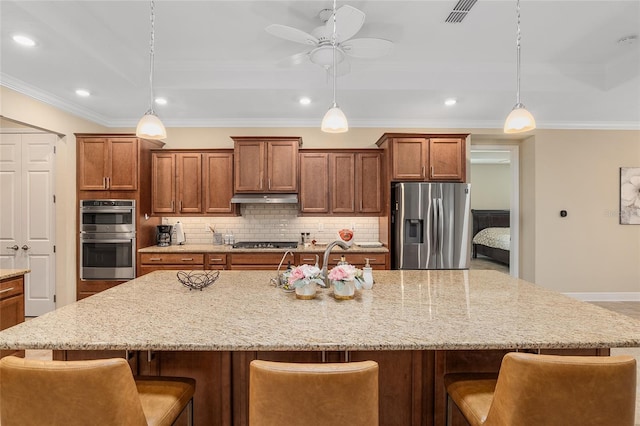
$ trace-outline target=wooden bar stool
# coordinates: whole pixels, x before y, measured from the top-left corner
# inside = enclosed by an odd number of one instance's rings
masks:
[[[457,407],[471,426],[507,426],[511,425],[526,426],[564,426],[569,425],[592,426],[633,426],[635,414],[636,382],[636,360],[629,356],[598,357],[594,356],[562,356],[521,353],[509,353],[504,356],[497,380],[482,375],[459,373],[446,375],[444,379],[448,395],[448,425],[452,419],[452,401]]]
[[[378,364],[374,361],[316,364],[286,363],[254,360],[250,365],[249,426],[313,425],[332,426],[378,426]]]
[[[189,425],[193,422],[192,400],[195,389],[195,380],[188,378],[144,378],[134,379],[127,361],[121,358],[83,361],[37,361],[8,356],[0,360],[0,423],[4,426],[18,425],[23,426],[57,425],[73,426],[99,425],[104,426],[171,425],[187,406],[189,413]]]

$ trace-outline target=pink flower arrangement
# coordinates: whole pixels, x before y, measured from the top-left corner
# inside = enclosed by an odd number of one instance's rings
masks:
[[[345,281],[354,281],[355,287],[359,289],[361,286],[363,280],[362,276],[362,270],[357,268],[349,263],[345,265],[339,265],[331,269],[328,275],[328,278],[336,283],[343,285]]]
[[[293,269],[289,275],[288,280],[289,287],[300,287],[312,283],[323,285],[323,282],[321,278],[321,270],[317,267],[304,264]]]

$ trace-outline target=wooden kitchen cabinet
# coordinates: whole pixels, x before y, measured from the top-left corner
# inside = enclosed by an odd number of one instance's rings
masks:
[[[140,261],[139,276],[144,275],[157,270],[204,270],[204,253],[193,253],[185,252],[183,253],[140,253]]]
[[[400,134],[392,134],[386,133],[377,141],[377,145],[389,151],[391,173],[390,178],[395,181],[427,181],[466,182],[466,134],[456,135]]]
[[[89,191],[103,191],[107,190],[118,191],[134,191],[138,189],[138,139],[134,137],[77,137],[78,147],[78,190]]]
[[[4,330],[20,323],[24,322],[25,318],[24,309],[24,276],[8,278],[0,281],[0,330]],[[22,355],[25,351],[11,350],[0,350],[0,357],[11,355]]]
[[[379,215],[382,211],[383,190],[382,183],[383,170],[382,151],[377,150],[305,150],[300,153],[300,197],[301,201],[300,212],[306,214],[323,214],[349,215],[358,214]]]
[[[300,201],[300,211],[303,213],[319,213],[326,214],[330,212],[329,203],[329,153],[314,152],[316,153],[300,153],[300,193],[299,197]]]
[[[389,254],[384,252],[359,252],[355,253],[347,251],[335,250],[330,253],[328,261],[328,268],[330,269],[337,265],[341,258],[341,256],[345,256],[345,260],[349,263],[359,268],[365,267],[367,257],[370,264],[373,269],[380,270],[390,269],[388,258]],[[316,255],[319,255],[319,264],[322,268],[323,252],[301,252],[296,254],[295,263],[297,265],[306,264],[313,265],[316,261]]]
[[[227,264],[227,255],[218,253],[208,253],[205,258],[205,263],[206,269],[211,270],[224,270],[228,269]]]
[[[153,214],[187,214],[202,213],[202,152],[153,152],[152,157],[152,210]]]
[[[252,252],[250,253],[234,253],[229,255],[229,265],[231,270],[270,270],[274,272],[274,277],[275,277],[278,266],[284,254],[284,250],[283,252],[263,253]],[[281,270],[285,270],[289,259],[293,265],[296,257],[291,253],[284,261],[281,267]]]
[[[257,192],[261,193],[276,192],[298,192],[298,148],[301,144],[301,138],[297,137],[232,137],[235,143],[234,156],[234,186],[235,192]]]
[[[226,214],[230,214],[235,212],[235,207],[230,203],[233,196],[233,153],[229,152],[207,152],[203,154],[204,174],[204,213],[209,214],[215,214],[219,213]]]

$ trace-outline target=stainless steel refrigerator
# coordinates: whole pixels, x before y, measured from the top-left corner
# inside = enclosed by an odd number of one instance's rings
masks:
[[[394,269],[468,269],[470,260],[470,184],[464,183],[396,183],[392,188],[393,197],[391,206],[392,234],[392,256]]]

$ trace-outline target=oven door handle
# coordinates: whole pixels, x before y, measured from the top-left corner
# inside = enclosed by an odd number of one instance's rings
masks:
[[[133,208],[129,206],[123,206],[119,207],[115,206],[107,208],[103,207],[99,207],[95,208],[91,207],[81,207],[81,212],[86,213],[119,213],[128,211],[131,212],[133,211]]]
[[[132,242],[136,239],[135,238],[127,239],[99,239],[91,238],[89,239],[85,238],[81,238],[81,243],[128,243]]]

